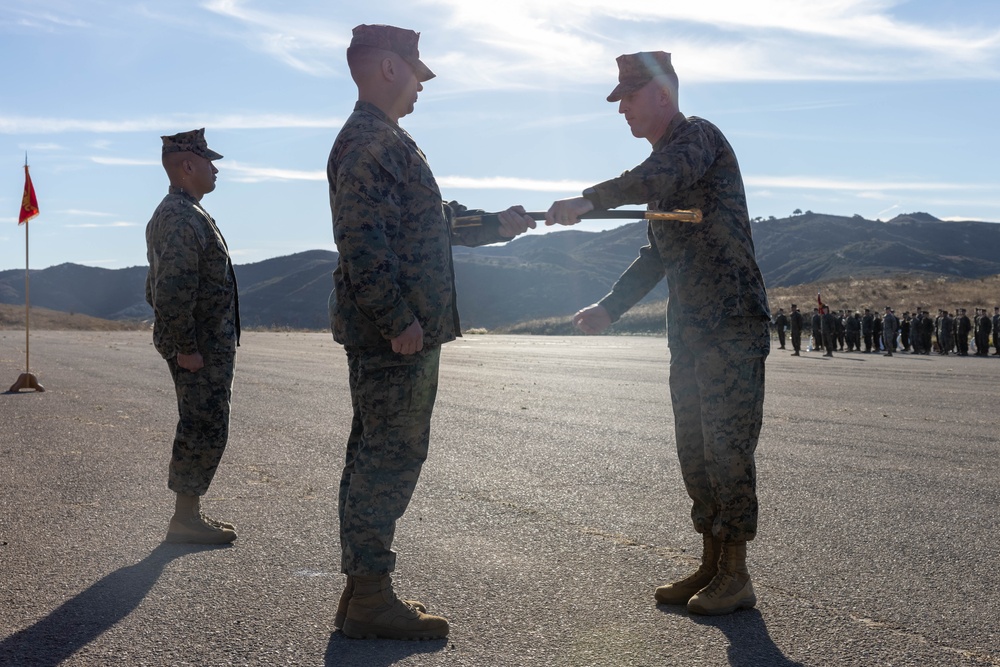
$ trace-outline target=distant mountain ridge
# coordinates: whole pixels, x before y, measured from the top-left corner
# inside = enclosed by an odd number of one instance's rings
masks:
[[[808,212],[801,215],[752,223],[758,262],[768,287],[782,287],[847,277],[879,277],[898,273],[974,278],[1000,274],[1000,224],[971,221],[946,223],[925,212],[901,215],[886,222]],[[646,222],[636,222],[603,232],[587,232],[571,229],[540,235],[527,234],[502,246],[453,249],[461,315],[465,328],[494,328],[534,319],[566,315],[602,297],[646,242]],[[242,320],[248,326],[324,329],[328,327],[327,305],[338,254],[332,251],[312,250],[235,267],[240,287]],[[145,266],[109,270],[67,263],[31,272],[31,298],[34,306],[110,319],[149,319],[152,313],[144,298]],[[24,270],[0,271],[0,303],[24,304]],[[661,283],[644,301],[663,299],[667,294],[667,284]]]

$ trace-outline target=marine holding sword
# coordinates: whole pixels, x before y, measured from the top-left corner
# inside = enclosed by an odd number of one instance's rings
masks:
[[[386,25],[358,25],[346,54],[349,68],[358,89],[358,102],[333,143],[327,168],[334,237],[339,253],[331,318],[334,339],[345,346],[353,413],[339,489],[341,567],[347,578],[334,621],[346,636],[357,638],[425,639],[447,637],[450,626],[445,618],[429,614],[422,603],[398,599],[391,580],[396,555],[392,548],[396,523],[407,508],[428,452],[430,424],[437,388],[441,346],[461,335],[456,300],[452,245],[481,245],[508,240],[536,226],[519,205],[500,213],[498,227],[481,226],[452,230],[451,221],[458,206],[445,204],[426,158],[412,137],[398,125],[400,118],[413,112],[418,94],[434,73],[419,59],[418,32]]]
[[[766,357],[769,352],[769,310],[763,279],[757,265],[741,174],[734,151],[720,130],[705,119],[683,116],[678,107],[678,81],[668,53],[657,51],[619,56],[619,84],[606,99],[617,102],[635,137],[648,140],[654,149],[646,161],[620,176],[583,190],[583,196],[554,202],[546,214],[546,224],[574,225],[589,212],[640,203],[665,212],[677,209],[700,210],[704,219],[698,224],[674,220],[649,220],[647,244],[603,299],[575,314],[574,323],[583,331],[594,335],[609,327],[665,277],[668,281],[667,334],[670,359],[669,381],[679,461],[686,489],[692,500],[693,528],[703,536],[701,567],[687,578],[656,588],[655,599],[662,604],[685,604],[692,613],[716,615],[754,606],[756,599],[746,564],[746,544],[756,536],[758,509],[754,455],[762,422]]]

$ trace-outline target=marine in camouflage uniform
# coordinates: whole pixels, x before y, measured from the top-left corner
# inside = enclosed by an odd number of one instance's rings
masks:
[[[656,591],[659,602],[685,604],[693,612],[717,614],[756,604],[745,565],[745,543],[756,536],[758,511],[754,454],[761,429],[766,356],[769,352],[769,308],[763,280],[757,265],[741,175],[734,152],[720,130],[705,119],[684,116],[677,108],[677,80],[667,52],[627,54],[618,58],[619,84],[607,100],[617,102],[635,136],[649,139],[654,151],[643,163],[620,176],[584,190],[583,197],[555,202],[546,217],[547,224],[573,224],[590,209],[611,209],[625,204],[648,203],[651,210],[700,209],[705,219],[699,224],[671,221],[649,221],[646,245],[602,301],[577,313],[574,320],[585,332],[596,333],[619,318],[665,277],[670,289],[667,311],[667,338],[671,355],[669,380],[679,461],[692,506],[694,529],[703,535],[703,564],[695,576]]]
[[[169,465],[168,488],[177,494],[178,505],[166,538],[171,541],[224,543],[236,538],[232,525],[211,520],[201,515],[199,498],[208,491],[227,444],[237,345],[240,333],[237,284],[227,245],[216,223],[199,202],[204,194],[214,189],[216,168],[211,163],[222,156],[207,147],[203,129],[162,137],[164,163],[172,184],[146,227],[148,270],[145,297],[154,310],[153,345],[166,361],[175,386],[179,416]]]
[[[446,619],[399,608],[388,575],[394,571],[396,555],[391,549],[396,522],[406,510],[428,452],[431,416],[437,389],[441,345],[461,336],[451,244],[474,246],[504,241],[535,224],[520,213],[504,212],[502,228],[478,227],[452,229],[453,206],[445,204],[426,158],[411,136],[398,125],[399,117],[410,112],[423,82],[435,75],[418,59],[417,33],[389,26],[356,26],[347,57],[359,89],[359,101],[334,142],[327,167],[334,236],[339,255],[330,310],[333,337],[347,352],[353,416],[339,492],[341,569],[349,577],[334,624],[353,637],[427,638],[447,635]],[[380,106],[372,101],[400,82],[388,77],[404,77],[402,99],[398,95]]]

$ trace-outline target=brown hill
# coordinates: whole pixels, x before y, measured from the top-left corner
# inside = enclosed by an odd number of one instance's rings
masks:
[[[805,312],[810,312],[817,303],[817,294],[821,294],[823,302],[835,310],[860,311],[867,307],[880,313],[888,304],[899,316],[918,307],[928,310],[933,316],[941,308],[953,313],[959,308],[966,308],[971,315],[975,308],[992,308],[1000,305],[1000,275],[974,279],[962,279],[905,275],[897,275],[880,278],[825,280],[797,286],[769,288],[768,293],[772,314],[782,307],[789,313],[792,302]],[[665,299],[635,307],[608,330],[608,334],[665,334]],[[579,333],[566,316],[534,320],[498,329],[494,333],[567,335]]]
[[[149,327],[148,323],[142,323],[101,319],[77,313],[70,313],[35,307],[30,308],[30,324],[32,329],[47,330],[80,330],[103,331],[137,330]],[[0,304],[0,329],[25,329],[25,307],[21,305]]]

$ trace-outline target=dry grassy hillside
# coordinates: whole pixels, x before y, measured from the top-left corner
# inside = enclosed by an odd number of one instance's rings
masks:
[[[106,320],[85,315],[50,310],[42,308],[32,307],[30,311],[30,323],[32,329],[47,330],[79,330],[102,331],[135,330],[148,328],[148,324],[132,322]],[[23,329],[25,325],[25,309],[23,305],[0,304],[0,329]]]
[[[967,308],[971,314],[976,307],[989,308],[991,313],[994,306],[1000,306],[1000,275],[977,279],[952,279],[944,277],[916,277],[903,275],[883,278],[848,278],[840,280],[821,281],[798,286],[768,289],[772,314],[782,307],[788,312],[792,303],[796,303],[801,310],[808,312],[816,305],[817,293],[821,293],[824,303],[836,310],[861,310],[866,307],[881,312],[886,305],[893,307],[898,316],[919,306],[935,315],[939,307],[953,312],[958,308]],[[665,332],[665,302],[660,301],[634,308],[608,331],[614,334],[661,334]],[[569,321],[571,316],[535,320],[497,330],[497,333],[566,335],[578,333]]]
[[[774,288],[768,291],[772,312],[783,306],[788,312],[791,303],[797,303],[802,310],[809,312],[815,306],[817,293],[821,293],[824,303],[836,310],[860,310],[866,307],[881,311],[887,305],[893,307],[898,316],[919,306],[935,314],[939,307],[952,311],[963,307],[972,312],[976,307],[992,309],[1000,304],[1000,275],[977,279],[952,279],[943,277],[898,276],[874,278],[852,278],[824,281],[791,287]],[[32,307],[31,312],[32,329],[113,331],[146,329],[149,323],[105,320],[80,314],[67,313]],[[656,334],[665,332],[665,302],[659,301],[633,308],[608,333],[621,334]],[[565,335],[578,333],[569,321],[571,314],[560,317],[532,320],[490,331],[498,333]],[[23,306],[0,304],[0,329],[24,329],[24,312]],[[485,333],[485,330],[472,330],[467,333]]]
[[[965,308],[971,312],[976,308],[987,308],[991,311],[996,306],[1000,306],[1000,274],[979,279],[959,279],[900,276],[865,279],[849,279],[834,281],[821,281],[813,284],[768,290],[772,313],[782,306],[788,311],[790,303],[795,303],[803,310],[816,306],[817,292],[822,295],[823,302],[835,310],[861,310],[866,307],[881,311],[888,305],[899,315],[918,306],[935,314],[939,308],[953,312],[959,308]]]

